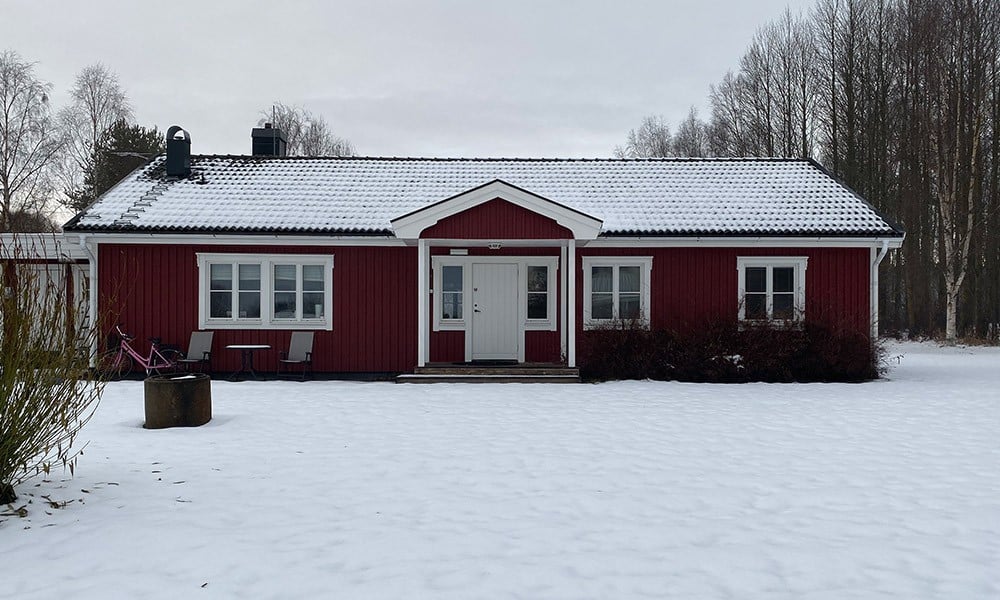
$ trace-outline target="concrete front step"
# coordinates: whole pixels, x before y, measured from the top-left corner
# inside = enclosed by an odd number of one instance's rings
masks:
[[[396,383],[580,383],[579,374],[508,374],[492,373],[488,374],[432,373],[415,373],[413,374],[403,374],[396,377]]]
[[[426,375],[481,375],[530,376],[579,376],[579,369],[555,366],[521,366],[499,367],[469,366],[425,366],[414,369],[415,374]]]

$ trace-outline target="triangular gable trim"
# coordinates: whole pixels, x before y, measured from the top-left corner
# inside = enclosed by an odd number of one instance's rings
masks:
[[[596,239],[603,225],[602,220],[563,205],[498,179],[487,183],[391,220],[393,230],[397,238],[406,239],[416,239],[426,229],[444,219],[494,199],[499,198],[543,216],[552,219],[572,232],[575,239],[583,240]]]

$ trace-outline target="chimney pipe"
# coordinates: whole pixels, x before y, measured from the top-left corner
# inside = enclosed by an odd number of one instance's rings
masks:
[[[191,141],[188,132],[179,126],[174,125],[167,130],[166,138],[167,154],[165,168],[167,176],[178,177],[185,177],[189,176],[191,172],[190,159],[190,151]],[[180,137],[178,133],[184,134]]]

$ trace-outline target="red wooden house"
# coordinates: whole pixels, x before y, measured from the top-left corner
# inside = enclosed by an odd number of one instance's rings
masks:
[[[238,367],[239,354],[220,350],[229,343],[266,343],[275,349],[260,362],[271,365],[293,330],[315,330],[314,369],[321,372],[409,372],[429,362],[511,361],[574,364],[581,331],[618,320],[635,320],[659,328],[684,328],[714,317],[797,321],[822,311],[864,331],[877,331],[878,265],[889,250],[901,246],[903,230],[812,161],[783,159],[665,159],[627,160],[340,158],[285,158],[279,132],[270,128],[254,130],[254,156],[191,155],[188,134],[172,127],[166,155],[137,170],[65,226],[66,235],[90,253],[97,292],[91,301],[91,315],[112,314],[137,336],[157,336],[180,343],[194,330],[215,330],[214,369]]]

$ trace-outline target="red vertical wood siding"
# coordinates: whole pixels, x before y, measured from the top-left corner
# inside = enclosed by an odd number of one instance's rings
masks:
[[[198,329],[198,271],[196,253],[332,254],[334,258],[333,281],[333,331],[316,330],[314,342],[314,370],[328,372],[395,372],[412,370],[416,362],[416,249],[411,247],[273,247],[173,245],[123,245],[101,244],[99,251],[99,307],[105,333],[118,321],[128,333],[135,335],[142,353],[148,348],[147,337],[154,336],[186,348],[191,332]],[[212,367],[219,371],[235,370],[239,365],[239,352],[225,349],[227,344],[248,343],[271,344],[272,350],[257,353],[254,361],[261,370],[275,370],[279,351],[287,350],[291,330],[245,330],[217,329],[214,336]]]
[[[329,372],[410,372],[416,364],[416,247],[273,247],[122,244],[101,244],[99,254],[99,308],[105,331],[120,321],[144,352],[150,335],[186,347],[191,332],[198,328],[198,278],[196,253],[332,254],[335,258],[333,273],[333,331],[315,331],[315,370]],[[682,330],[699,326],[711,318],[733,318],[738,308],[736,260],[738,256],[808,256],[806,279],[806,318],[827,318],[867,333],[869,325],[869,248],[693,248],[580,248],[577,254],[577,330],[582,330],[583,256],[652,256],[651,308],[652,326]],[[219,330],[215,330],[213,368],[224,372],[238,368],[239,352],[225,350],[227,343],[267,343],[273,350],[257,354],[258,367],[273,371],[279,351],[287,348],[291,330]],[[528,331],[524,339],[526,361],[555,362],[561,358],[560,331]],[[431,361],[464,361],[464,331],[431,332],[430,355]],[[558,255],[558,248],[470,249],[470,254],[499,255]],[[435,254],[448,252],[445,248],[433,248]]]
[[[421,232],[421,237],[427,239],[488,239],[492,240],[513,239],[569,239],[573,237],[570,230],[560,225],[554,220],[504,200],[497,198],[443,219]]]
[[[806,319],[823,319],[867,333],[870,325],[869,290],[870,249],[865,248],[583,248],[579,250],[577,262],[577,334],[583,330],[583,256],[653,256],[650,282],[651,323],[653,327],[684,331],[699,327],[712,319],[735,318],[738,310],[738,285],[737,258],[741,256],[808,256],[806,275],[805,305]]]

